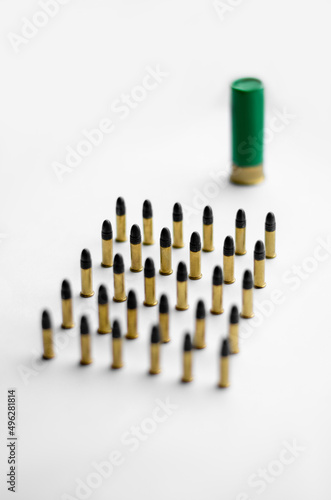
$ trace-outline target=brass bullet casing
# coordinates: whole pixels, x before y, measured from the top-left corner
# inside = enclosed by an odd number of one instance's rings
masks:
[[[101,235],[102,241],[102,261],[101,263],[102,267],[108,268],[113,266],[113,235],[112,226],[109,220],[104,220],[102,227]]]
[[[265,251],[263,242],[260,240],[258,240],[255,246],[254,253],[254,288],[263,288],[266,286],[265,277]]]
[[[170,230],[166,227],[162,229],[160,237],[160,271],[159,271],[161,275],[169,275],[173,273],[172,266],[172,256],[171,241],[171,237]]]
[[[234,242],[232,236],[227,236],[224,241],[223,254],[223,259],[224,281],[225,284],[231,284],[235,282],[234,271]]]
[[[183,371],[182,382],[187,383],[192,381],[193,380],[192,371],[192,345],[190,336],[187,332],[184,339],[183,354]]]
[[[276,237],[276,222],[274,214],[271,212],[269,212],[266,217],[265,226],[265,244],[266,258],[271,259],[276,257],[276,251],[275,249],[276,245],[275,241]]]
[[[193,280],[197,280],[202,277],[201,268],[201,241],[200,236],[198,232],[193,232],[191,236],[190,245],[190,271],[189,278]]]
[[[120,328],[119,323],[116,319],[113,324],[112,339],[112,349],[113,361],[111,367],[113,369],[119,369],[123,367],[122,354],[122,340]]]
[[[205,252],[211,252],[214,250],[213,239],[213,212],[211,207],[210,206],[206,206],[203,213],[203,246],[202,250]]]
[[[184,246],[183,233],[183,212],[182,207],[180,203],[175,203],[173,209],[173,248],[183,248]]]
[[[88,321],[86,316],[83,315],[81,318],[80,328],[81,350],[81,359],[80,364],[83,365],[88,365],[92,363],[91,352],[91,339]]]
[[[70,284],[67,280],[63,280],[61,288],[62,315],[62,323],[61,327],[64,329],[69,329],[74,327],[73,313],[72,308],[72,296]]]
[[[49,315],[48,311],[44,310],[42,314],[42,327],[43,349],[43,359],[47,360],[50,359],[54,358],[55,356],[53,345],[53,334],[50,315]]]
[[[145,294],[145,298],[144,305],[149,307],[156,306],[157,302],[155,295],[155,268],[153,260],[151,258],[147,258],[145,262],[144,273]]]
[[[223,275],[222,270],[220,266],[215,266],[213,273],[212,286],[212,307],[210,311],[213,314],[218,315],[224,313],[223,304]]]
[[[100,285],[98,293],[98,310],[99,326],[97,332],[100,334],[106,334],[111,332],[111,329],[109,317],[109,303],[107,290],[104,285]]]
[[[143,206],[143,229],[144,237],[143,244],[146,245],[153,245],[154,243],[153,232],[153,214],[152,205],[150,201],[149,200],[145,200]]]
[[[177,300],[176,309],[180,311],[187,310],[189,306],[188,303],[188,299],[187,282],[188,276],[186,264],[183,262],[179,262],[177,269]]]
[[[235,228],[235,254],[238,255],[245,255],[246,253],[246,217],[245,213],[243,209],[239,209],[236,215]]]
[[[126,338],[129,339],[136,339],[139,335],[137,329],[137,301],[135,292],[131,289],[128,294],[127,307],[127,331]]]
[[[116,205],[116,222],[117,232],[116,241],[119,242],[123,242],[127,241],[126,232],[126,208],[124,199],[120,196],[117,200]]]
[[[116,254],[114,258],[113,274],[114,282],[114,295],[113,300],[116,302],[122,302],[127,299],[125,291],[125,286],[124,263],[123,258],[120,254]]]
[[[229,332],[229,336],[230,352],[233,354],[239,353],[239,314],[238,309],[236,306],[232,306],[231,313],[230,312]]]
[[[195,332],[193,342],[193,346],[197,349],[202,349],[206,347],[205,338],[205,308],[203,300],[199,300],[197,305],[196,314],[196,321]]]
[[[225,388],[230,386],[229,375],[229,349],[228,340],[224,339],[222,343],[221,349],[220,366],[220,377],[219,381],[218,386],[222,388]]]
[[[150,368],[149,373],[155,375],[153,374],[158,374],[161,372],[160,365],[160,336],[159,329],[157,325],[155,325],[152,329],[151,337],[150,354]]]
[[[242,305],[241,318],[251,318],[254,316],[253,307],[253,278],[252,274],[250,270],[246,270],[243,277],[242,301]]]
[[[92,261],[90,253],[88,249],[83,249],[80,262],[81,266],[81,291],[80,295],[86,298],[90,297],[94,295],[92,279]]]
[[[141,237],[141,233],[140,229],[138,225],[134,224],[131,228],[130,237],[131,262],[130,270],[133,272],[139,272],[143,270],[142,261],[142,252]]]
[[[159,309],[159,327],[161,343],[166,343],[170,341],[169,330],[169,305],[167,296],[164,294],[160,296]]]

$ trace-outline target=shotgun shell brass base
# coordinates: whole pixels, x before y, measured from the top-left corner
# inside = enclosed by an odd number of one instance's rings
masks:
[[[202,250],[205,252],[210,252],[214,251],[213,238],[213,224],[203,224],[203,246]]]
[[[111,332],[112,330],[110,325],[109,316],[109,307],[108,303],[106,304],[99,304],[98,307],[99,327],[97,331],[100,334],[106,334]]]
[[[253,306],[253,290],[252,288],[250,289],[243,289],[242,292],[242,311],[240,315],[243,319],[244,318],[248,319],[254,317]]]
[[[189,308],[187,294],[187,281],[177,281],[177,302],[176,306],[175,306],[177,310],[182,311],[186,310]]]
[[[181,380],[184,383],[188,383],[192,381],[193,380],[192,371],[192,351],[188,351],[190,352],[184,352],[183,357],[183,376]]]
[[[236,184],[247,185],[252,185],[261,183],[264,179],[263,164],[258,165],[253,167],[240,167],[234,164],[232,166],[232,173],[230,178],[231,182]]]
[[[42,331],[43,341],[43,359],[48,360],[46,359],[51,359],[55,357],[55,355],[53,347],[53,333],[51,328],[49,329],[45,329]]]
[[[184,247],[183,234],[183,221],[173,221],[173,248],[182,248]]]
[[[122,273],[118,274],[114,273],[114,294],[113,301],[118,302],[123,302],[127,300],[127,299],[125,291],[125,282],[124,273]]]
[[[201,250],[197,252],[194,252],[190,251],[190,271],[189,278],[192,280],[196,280],[201,279],[202,275],[201,270]]]
[[[151,367],[149,371],[149,373],[153,375],[158,374],[161,372],[160,365],[160,344],[158,343],[156,344],[151,344],[150,349],[151,349],[150,353],[151,357]]]
[[[128,330],[126,336],[127,339],[134,339],[138,338],[139,335],[137,331],[137,309],[128,309],[127,312],[127,326]]]
[[[157,305],[158,301],[156,300],[155,293],[155,277],[153,277],[149,278],[145,277],[145,298],[144,305],[150,307]]]
[[[107,240],[102,239],[102,259],[101,266],[107,268],[109,268],[113,266],[113,239]]]
[[[113,361],[111,367],[113,369],[119,369],[123,367],[122,354],[122,339],[120,338],[113,338],[112,341]]]
[[[91,335],[87,334],[85,335],[81,335],[81,359],[80,364],[83,365],[88,365],[92,363],[91,352],[91,343],[90,336]]]
[[[219,315],[223,313],[224,312],[223,305],[223,286],[221,285],[213,285],[212,288],[212,307],[210,311],[211,313],[215,315]]]
[[[266,258],[271,259],[275,258],[276,257],[275,246],[275,241],[276,231],[265,231],[265,246]]]
[[[231,284],[235,282],[234,271],[234,257],[233,255],[229,256],[223,255],[223,261],[224,279],[224,283],[227,284]]]
[[[218,386],[222,388],[225,388],[230,386],[229,377],[229,358],[227,357],[221,357],[220,364],[220,378]]]
[[[122,215],[116,215],[116,219],[117,225],[116,223],[117,228],[117,232],[116,241],[119,242],[123,242],[127,241],[126,232],[126,214]]]
[[[62,299],[62,316],[63,320],[61,326],[62,329],[70,329],[74,327],[73,315],[72,308],[72,299]]]
[[[246,228],[240,228],[236,227],[235,230],[235,254],[238,255],[245,255],[246,253]]]
[[[255,258],[254,263],[254,287],[257,288],[263,288],[266,286],[265,277],[265,260],[256,260]]]
[[[143,235],[144,233],[143,245],[152,245],[154,244],[153,231],[153,218],[143,218]]]
[[[94,294],[92,282],[92,268],[87,268],[89,269],[81,269],[81,286],[82,288],[80,294],[83,297],[87,298],[93,296]]]

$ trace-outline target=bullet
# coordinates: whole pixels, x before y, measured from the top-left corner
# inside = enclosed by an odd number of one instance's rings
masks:
[[[213,273],[212,284],[212,307],[210,311],[213,314],[218,315],[224,313],[223,304],[223,274],[222,270],[220,266],[215,266]]]
[[[188,276],[186,264],[183,262],[179,262],[177,269],[177,300],[176,309],[180,311],[187,310],[189,306],[188,304],[187,291],[187,284]]]
[[[135,272],[139,272],[143,270],[142,261],[142,255],[141,236],[141,232],[139,227],[136,223],[131,227],[130,238],[131,261],[130,271]]]
[[[53,347],[53,333],[52,329],[51,320],[48,310],[44,310],[42,314],[42,326],[43,348],[43,359],[48,360],[46,359],[51,359],[55,357],[55,355]]]
[[[237,211],[235,225],[236,226],[235,231],[235,254],[238,255],[245,255],[246,253],[246,217],[245,212],[242,208]]]
[[[128,294],[127,307],[127,331],[126,338],[129,339],[136,339],[139,335],[137,329],[137,300],[135,292],[131,289]]]
[[[155,297],[155,269],[154,262],[152,258],[147,258],[145,261],[144,273],[145,291],[145,298],[144,305],[149,307],[154,306],[158,303]]]
[[[127,241],[126,232],[126,208],[124,199],[121,197],[119,197],[116,202],[116,214],[117,230],[117,234],[116,241],[119,242],[123,242]]]
[[[244,273],[243,279],[242,302],[242,307],[241,318],[251,318],[254,316],[253,307],[253,278],[252,274],[250,270],[246,270]]]
[[[83,365],[87,365],[92,363],[91,352],[91,343],[89,326],[87,318],[84,314],[81,318],[80,326],[81,350],[81,359],[80,364]]]
[[[92,280],[92,261],[90,253],[88,249],[83,249],[80,262],[81,268],[81,291],[80,295],[83,297],[90,297],[94,295]]]
[[[143,227],[144,237],[143,244],[146,245],[152,245],[154,244],[153,233],[153,214],[152,205],[150,201],[149,200],[145,200],[143,204]]]
[[[202,349],[206,347],[205,338],[205,306],[203,301],[199,300],[197,305],[196,312],[196,324],[194,337],[193,342],[193,344],[196,349]]]
[[[118,369],[123,367],[122,354],[122,340],[120,327],[119,323],[116,319],[113,323],[112,336],[112,349],[113,361],[111,367],[113,369]]]
[[[229,337],[230,351],[232,354],[239,353],[239,314],[237,306],[233,305],[231,309],[230,315],[229,328]]]
[[[160,365],[160,335],[159,328],[156,324],[152,329],[151,337],[150,356],[150,362],[151,364],[149,372],[151,374],[157,374],[161,372]]]
[[[222,388],[225,388],[230,386],[229,377],[229,346],[228,341],[229,340],[225,339],[222,341],[220,357],[220,377],[218,386]]]
[[[170,341],[169,330],[169,305],[167,296],[164,294],[160,296],[159,309],[159,326],[161,342],[166,343]]]
[[[100,285],[98,292],[98,310],[99,326],[97,332],[103,334],[110,333],[111,329],[109,317],[109,303],[107,290],[104,285]]]
[[[124,267],[124,263],[123,258],[121,254],[116,254],[114,258],[113,276],[114,280],[114,295],[113,300],[116,302],[124,302],[127,298],[125,292],[125,284]]]
[[[275,244],[276,228],[276,224],[275,215],[271,212],[269,212],[266,217],[265,226],[265,242],[266,258],[270,259],[276,257]]]
[[[173,273],[172,266],[172,261],[171,240],[171,236],[169,228],[164,227],[161,232],[160,237],[160,271],[159,271],[161,275],[169,275]]]
[[[182,207],[180,203],[175,203],[173,209],[173,248],[183,248],[184,246],[183,235],[183,214]]]
[[[101,262],[102,267],[108,268],[113,266],[113,234],[111,222],[108,220],[104,220],[102,227],[101,235],[102,241],[102,264]]]
[[[234,242],[232,236],[227,236],[224,241],[223,254],[224,284],[231,284],[235,282],[234,271]]]
[[[183,371],[182,382],[187,383],[192,381],[193,380],[192,371],[192,345],[190,335],[189,333],[186,333],[184,338],[183,353]]]
[[[204,209],[203,216],[203,246],[202,250],[206,252],[211,252],[214,250],[213,241],[213,212],[211,207],[207,205]]]
[[[72,296],[70,284],[67,280],[63,280],[61,288],[62,315],[62,323],[61,327],[64,329],[69,329],[74,327],[73,313],[72,308]]]
[[[190,245],[190,271],[189,278],[193,280],[197,280],[202,277],[201,270],[201,241],[200,236],[198,232],[193,232],[191,236]]]
[[[266,286],[265,279],[265,250],[263,242],[260,240],[258,240],[255,245],[254,252],[254,284],[255,288],[262,288]]]

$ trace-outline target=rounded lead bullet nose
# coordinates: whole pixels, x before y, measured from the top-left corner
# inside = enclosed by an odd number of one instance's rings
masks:
[[[110,221],[108,220],[104,220],[102,225],[102,229],[101,234],[103,240],[108,240],[112,239],[113,235],[112,226]]]
[[[230,322],[231,324],[235,324],[239,323],[239,312],[237,306],[233,305],[235,306],[232,306],[230,314]]]
[[[173,209],[173,220],[174,222],[178,222],[183,220],[183,212],[182,207],[180,203],[175,203]]]
[[[184,339],[184,345],[183,350],[186,352],[188,352],[192,350],[192,345],[191,338],[189,333],[186,333]]]
[[[114,320],[113,324],[112,333],[112,337],[115,338],[121,338],[121,331],[119,322],[116,320]]]
[[[65,279],[66,280],[63,280],[61,287],[61,296],[62,300],[64,300],[71,299],[72,295],[71,293],[71,289],[69,281]]]
[[[187,268],[185,263],[181,261],[182,262],[179,262],[177,269],[177,281],[182,282],[187,281],[188,277],[188,275]]]
[[[248,290],[253,288],[253,278],[252,273],[250,270],[246,270],[244,273],[243,278],[243,288]]]
[[[119,197],[116,202],[116,215],[120,216],[125,215],[126,211],[125,201],[124,200],[122,197]]]
[[[116,254],[114,258],[113,268],[113,272],[116,274],[120,274],[124,273],[124,263],[123,258],[121,254]]]
[[[224,243],[223,252],[225,256],[230,256],[234,255],[234,241],[232,237],[231,236],[227,236],[225,239]]]
[[[203,224],[207,225],[211,225],[213,222],[213,212],[211,207],[210,206],[206,206],[204,209],[203,216]]]
[[[160,298],[159,309],[159,313],[162,314],[168,314],[169,312],[169,304],[167,296],[164,294],[162,294]]]
[[[276,221],[274,213],[270,212],[269,212],[266,217],[265,226],[265,230],[271,232],[276,230]]]
[[[239,228],[245,228],[246,226],[246,217],[245,212],[243,209],[239,209],[237,212],[236,217],[236,227]]]
[[[46,310],[45,309],[42,313],[42,329],[46,330],[51,328],[51,320],[49,312]]]
[[[153,214],[152,205],[150,201],[151,200],[145,200],[143,204],[143,218],[147,219],[152,218]]]
[[[132,290],[130,290],[128,294],[127,304],[127,308],[130,309],[136,309],[137,307],[137,300],[135,292]]]
[[[130,243],[133,244],[140,244],[141,242],[141,231],[138,225],[136,224],[135,224],[131,227],[130,238]]]
[[[205,310],[205,306],[203,301],[201,300],[199,300],[197,304],[196,315],[196,319],[204,319],[206,315]]]
[[[81,255],[80,264],[81,262],[81,268],[84,269],[88,269],[92,267],[92,261],[90,251],[87,249],[83,249]]]
[[[170,230],[166,227],[164,227],[161,232],[160,239],[160,246],[164,248],[167,248],[171,246],[171,235]]]
[[[265,257],[265,250],[264,243],[260,240],[258,240],[255,245],[254,252],[254,259],[257,260],[263,260]]]
[[[154,325],[152,329],[151,336],[151,343],[154,344],[160,343],[160,336],[159,327],[156,325]]]
[[[190,243],[190,251],[193,252],[199,252],[201,249],[201,241],[200,236],[198,232],[193,232],[191,236]]]
[[[87,317],[84,314],[81,318],[80,327],[80,333],[83,334],[89,334],[89,326]]]
[[[215,266],[213,273],[213,284],[214,286],[218,286],[222,285],[223,281],[223,275],[222,270],[220,266]]]
[[[106,287],[104,285],[100,285],[98,292],[98,304],[103,305],[108,303],[108,295]]]
[[[226,357],[229,356],[230,351],[229,346],[228,339],[223,339],[221,346],[221,355],[222,357]]]
[[[154,262],[152,258],[147,258],[145,261],[144,271],[144,275],[146,278],[150,278],[155,276],[155,269]]]

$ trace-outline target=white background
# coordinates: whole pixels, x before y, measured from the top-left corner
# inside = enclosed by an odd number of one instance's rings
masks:
[[[16,53],[7,34],[21,34],[24,17],[31,20],[40,7],[36,0],[0,1],[1,90],[0,94],[1,158],[1,347],[0,438],[1,498],[13,498],[7,489],[6,410],[7,388],[16,387],[18,405],[17,492],[14,497],[21,500],[75,498],[77,479],[85,481],[94,470],[91,462],[104,462],[112,451],[119,450],[125,461],[86,498],[123,500],[180,499],[329,499],[328,463],[330,459],[330,335],[325,313],[329,310],[330,249],[321,251],[320,242],[330,240],[330,119],[330,2],[242,0],[221,17],[210,0],[70,1]],[[85,246],[92,252],[95,290],[104,282],[112,295],[112,270],[101,269],[101,222],[108,217],[115,227],[115,199],[120,195],[126,199],[128,227],[141,221],[142,200],[149,198],[153,202],[156,245],[143,248],[143,257],[152,256],[159,267],[158,237],[162,226],[171,226],[172,205],[179,200],[185,207],[185,248],[173,252],[173,269],[181,259],[188,262],[189,233],[201,229],[202,207],[208,202],[214,209],[215,252],[202,255],[203,280],[189,283],[190,309],[184,313],[175,312],[175,275],[157,278],[157,295],[166,290],[171,304],[171,343],[162,347],[162,374],[156,378],[147,376],[150,329],[157,318],[157,308],[143,308],[143,277],[129,272],[129,243],[115,245],[125,258],[127,287],[136,289],[139,299],[139,340],[124,343],[125,369],[111,372],[110,336],[96,336],[97,320],[96,298],[80,299],[80,252]],[[244,75],[262,78],[266,89],[266,126],[283,110],[292,116],[279,132],[270,132],[265,150],[265,183],[255,187],[239,187],[217,180],[217,172],[227,170],[230,158],[229,82]],[[246,333],[239,355],[231,358],[231,388],[217,391],[219,342],[227,334],[229,309],[234,302],[240,306],[242,272],[251,267],[254,242],[264,236],[264,218],[270,209],[277,217],[277,258],[266,262],[267,288],[254,292],[256,304],[268,300],[270,312],[260,314],[260,320],[241,321],[241,331]],[[234,216],[241,206],[247,213],[247,256],[236,258],[236,284],[224,288],[225,315],[207,318],[207,349],[194,353],[194,383],[180,385],[182,337],[185,331],[193,332],[195,305],[200,296],[210,308],[212,268],[221,263],[224,236],[234,233]],[[94,363],[88,367],[79,367],[79,333],[61,332],[60,283],[67,277],[73,286],[76,323],[85,311],[91,320]],[[82,130],[96,128],[103,117],[113,120],[114,130],[60,183],[51,165],[65,161],[67,145],[74,148],[83,138]],[[158,67],[169,75],[124,119],[110,109],[113,102],[142,82],[147,66]],[[122,435],[151,416],[159,400],[169,399],[178,408],[133,452],[121,442]],[[261,494],[247,483],[251,475],[277,461],[286,443],[295,441],[303,449],[291,464],[285,465],[278,478],[273,475]],[[41,363],[41,310],[46,307],[52,312],[55,338],[65,343],[53,361]],[[126,304],[111,304],[111,319],[119,318],[124,332]],[[277,288],[281,304],[269,304]]]

